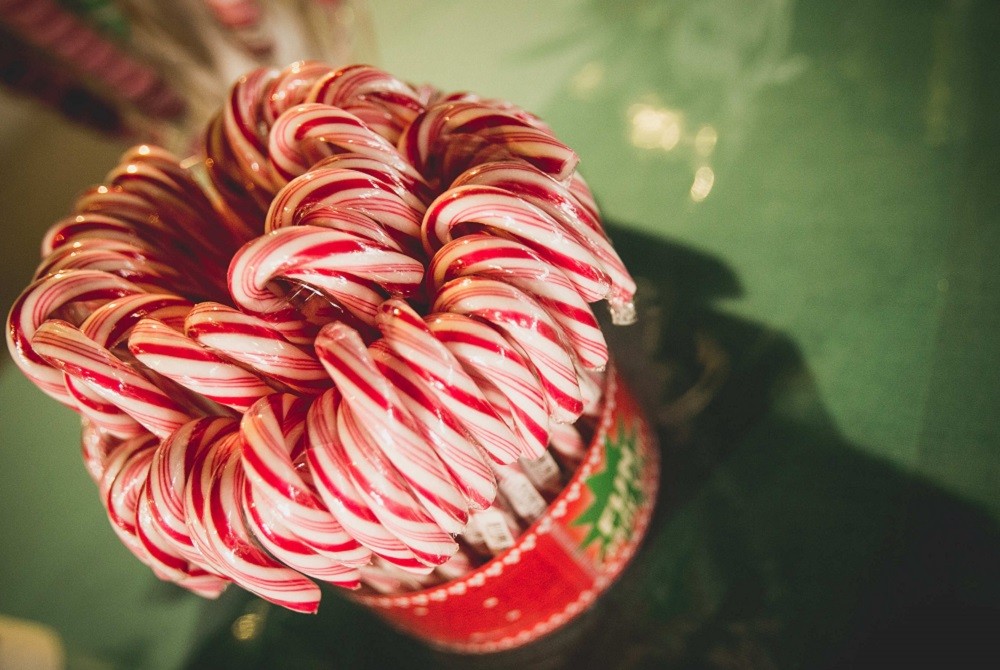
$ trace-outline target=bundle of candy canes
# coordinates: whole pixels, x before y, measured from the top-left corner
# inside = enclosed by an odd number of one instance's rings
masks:
[[[8,318],[8,346],[19,367],[41,390],[83,416],[83,455],[117,535],[158,576],[211,598],[232,582],[291,610],[316,611],[321,593],[314,580],[387,592],[449,580],[474,568],[537,517],[585,450],[578,427],[599,411],[608,350],[590,303],[606,300],[616,323],[632,321],[634,284],[605,234],[588,187],[576,171],[577,157],[540,119],[510,103],[412,86],[368,65],[336,69],[306,61],[283,70],[259,69],[240,79],[204,133],[204,155],[185,164],[162,149],[144,145],[128,151],[103,184],[80,195],[73,214],[48,230],[35,279],[14,304]]]

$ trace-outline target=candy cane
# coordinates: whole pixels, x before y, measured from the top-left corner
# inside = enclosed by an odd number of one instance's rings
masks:
[[[136,105],[144,112],[157,117],[170,118],[178,115],[185,109],[184,101],[161,76],[146,64],[137,60],[103,37],[83,21],[52,0],[1,0],[0,5],[0,17],[8,27],[34,46],[47,51],[91,77],[114,95]]]
[[[280,563],[260,549],[243,520],[242,495],[246,480],[240,464],[238,432],[216,440],[196,458],[185,488],[185,509],[194,546],[201,552],[215,569],[239,585],[269,601],[297,612],[314,613],[318,607],[320,592],[315,583]]]
[[[359,454],[357,463],[364,476],[384,490],[387,497],[396,496],[400,509],[409,504],[402,486],[407,487],[417,501],[414,518],[420,518],[424,509],[445,532],[459,533],[467,521],[467,504],[443,463],[426,442],[389,382],[379,373],[358,333],[341,323],[331,323],[320,331],[315,343],[317,355],[345,398],[338,412],[339,433],[346,452]],[[340,424],[339,417],[345,416],[345,407],[349,407],[346,425]],[[396,523],[398,519],[394,515],[388,523]]]
[[[274,389],[258,376],[227,360],[177,330],[151,318],[144,318],[133,327],[128,343],[130,352],[147,367],[189,389],[220,404],[244,413],[259,398],[274,393]]]
[[[354,65],[330,72],[318,80],[310,93],[310,101],[341,108],[355,115],[374,131],[392,143],[396,143],[401,133],[425,108],[419,93],[406,83],[379,69],[363,65]]]
[[[506,418],[501,412],[506,407],[512,429],[518,433],[523,450],[521,456],[536,457],[545,450],[549,434],[549,410],[542,385],[524,356],[516,349],[494,328],[479,320],[459,314],[435,312],[424,319],[436,340],[442,342],[476,382],[499,416]],[[507,402],[498,402],[493,395],[493,389],[502,395]]]
[[[317,82],[334,70],[328,65],[318,61],[305,60],[293,63],[281,70],[269,83],[261,95],[260,101],[263,127],[269,129],[281,114],[293,106],[312,101],[310,94]]]
[[[625,326],[628,322],[628,312],[634,319],[634,308],[632,304],[636,288],[634,281],[607,237],[599,218],[593,210],[582,204],[573,190],[525,162],[498,161],[479,165],[460,175],[453,183],[453,187],[469,184],[485,185],[507,190],[540,209],[557,221],[571,234],[591,251],[609,277],[611,285],[608,297],[615,322]]]
[[[589,303],[603,299],[610,289],[610,280],[593,254],[543,211],[505,190],[486,186],[467,185],[450,189],[429,207],[424,219],[422,232],[425,248],[431,253],[453,239],[457,228],[462,225],[480,226],[511,236],[537,252],[542,257],[565,273],[585,301]]]
[[[360,587],[361,574],[357,567],[339,562],[322,553],[318,553],[313,547],[303,541],[287,528],[285,518],[279,514],[270,501],[261,495],[250,482],[246,480],[243,490],[243,502],[245,519],[254,537],[270,554],[289,567],[303,574],[344,588],[355,589]]]
[[[76,406],[64,387],[62,372],[52,367],[34,349],[31,340],[42,323],[63,308],[74,304],[101,303],[120,297],[143,292],[138,286],[118,277],[101,271],[85,270],[67,270],[37,280],[26,288],[12,306],[8,316],[6,337],[9,352],[23,374],[46,394],[71,408]]]
[[[237,421],[229,418],[208,417],[194,420],[185,424],[161,442],[154,453],[149,466],[149,476],[144,494],[149,512],[149,520],[169,549],[164,549],[186,560],[187,565],[177,565],[180,572],[195,575],[205,572],[215,575],[221,583],[228,581],[215,572],[206,556],[194,546],[191,529],[198,521],[193,518],[189,521],[185,501],[186,486],[193,470],[196,459],[203,455],[214,442],[237,433],[239,425]]]
[[[331,385],[329,378],[319,361],[307,351],[292,344],[276,329],[263,320],[219,303],[204,302],[197,305],[186,316],[183,328],[185,333],[195,341],[249,368],[266,380],[270,380],[299,394],[316,395]]]
[[[571,422],[576,420],[583,410],[583,400],[574,362],[562,343],[558,328],[545,311],[531,297],[509,284],[488,279],[467,277],[454,280],[440,287],[432,307],[433,312],[454,312],[485,320],[493,325],[525,353],[525,358],[533,367],[546,395],[551,418],[556,421]]]
[[[277,182],[282,184],[305,172],[315,163],[338,152],[358,153],[375,158],[401,171],[405,169],[405,161],[392,144],[371,130],[356,116],[338,108],[315,103],[306,103],[288,109],[277,118],[270,131],[268,147],[271,168]]]
[[[443,398],[434,393],[407,362],[394,352],[383,339],[370,346],[370,353],[379,370],[395,387],[403,404],[413,417],[424,438],[437,452],[472,509],[484,509],[490,505],[496,493],[496,481],[486,459],[486,454],[464,432],[464,428],[455,418]]]
[[[276,230],[261,237],[241,249],[233,258],[228,272],[230,292],[235,302],[241,309],[273,323],[291,341],[310,337],[309,328],[301,314],[290,306],[286,298],[277,296],[268,285],[277,278],[300,282],[320,290],[364,323],[373,324],[376,308],[385,298],[374,286],[379,286],[390,294],[408,295],[418,289],[423,273],[423,267],[419,262],[403,254],[386,249],[334,230],[312,226],[298,226]]]
[[[89,387],[106,400],[116,405],[152,433],[163,439],[190,419],[187,409],[134,369],[91,340],[70,323],[56,319],[49,319],[38,328],[30,341],[36,352],[55,367]]]
[[[384,336],[386,344],[404,361],[425,386],[447,401],[448,411],[461,426],[497,462],[512,462],[524,451],[519,439],[497,415],[476,384],[446,347],[436,339],[416,312],[403,301],[395,299],[384,302],[379,309],[377,324]]]
[[[421,254],[420,228],[424,207],[419,202],[417,207],[400,197],[396,190],[381,180],[357,171],[327,166],[301,175],[285,186],[272,203],[265,226],[268,231],[303,222],[304,217],[318,212],[331,219],[330,227],[337,228],[340,213],[358,213],[367,217],[387,234],[369,238],[379,243],[387,235],[393,242],[394,247],[415,257]]]
[[[83,335],[98,345],[110,351],[116,349],[127,337],[135,323],[149,315],[174,324],[181,323],[191,304],[177,296],[157,294],[136,294],[122,298],[109,301],[92,312],[79,327]],[[119,437],[130,437],[146,432],[145,428],[113,403],[108,401],[91,387],[76,380],[73,376],[64,374],[64,386],[77,405],[76,409],[102,430]]]
[[[520,157],[561,181],[572,174],[579,160],[575,153],[546,130],[525,118],[481,101],[463,100],[452,101],[444,100],[430,107],[413,121],[401,136],[398,143],[401,153],[426,177],[433,175],[432,181],[446,188],[450,180],[476,163],[500,157]]]
[[[327,507],[352,537],[383,559],[407,571],[428,574],[432,568],[420,561],[410,549],[384,526],[357,488],[350,474],[352,467],[340,441],[336,419],[341,397],[337,389],[330,389],[314,400],[307,414],[308,446],[306,456],[313,483]]]
[[[291,534],[314,551],[340,563],[356,566],[366,564],[372,554],[346,533],[341,525],[323,505],[312,487],[300,476],[292,459],[294,446],[305,430],[305,419],[309,401],[289,394],[273,394],[259,400],[245,413],[241,422],[241,435],[243,442],[241,461],[248,480],[264,502],[276,511],[274,515]]]
[[[472,234],[453,240],[437,251],[428,269],[428,277],[437,287],[457,277],[476,276],[506,282],[532,296],[559,326],[584,367],[592,369],[601,369],[607,364],[608,351],[604,336],[590,308],[563,272],[546,261],[538,254],[519,242],[485,234]]]

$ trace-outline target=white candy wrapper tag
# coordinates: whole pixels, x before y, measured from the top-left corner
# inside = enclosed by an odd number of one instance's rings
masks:
[[[533,522],[545,511],[547,504],[545,500],[525,474],[514,471],[504,476],[499,483],[499,488],[509,503],[515,514],[527,522]]]
[[[546,491],[558,491],[560,487],[560,468],[550,453],[546,450],[541,457],[533,460],[522,458],[518,461],[526,475],[536,488]]]
[[[485,543],[491,553],[496,554],[513,546],[515,539],[511,532],[506,520],[500,511],[493,509],[488,509],[475,514],[473,521],[482,534]]]

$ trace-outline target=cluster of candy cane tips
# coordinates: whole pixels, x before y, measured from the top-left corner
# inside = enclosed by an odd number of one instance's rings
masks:
[[[356,66],[335,70],[317,63],[297,63],[283,71],[257,70],[239,80],[205,134],[204,174],[193,173],[164,150],[145,146],[129,151],[104,183],[79,197],[74,214],[54,225],[45,238],[37,276],[11,308],[7,331],[9,352],[31,382],[84,417],[83,457],[120,539],[155,575],[211,598],[232,582],[292,610],[315,612],[321,594],[314,580],[351,588],[468,569],[459,550],[471,518],[498,505],[512,519],[497,492],[521,473],[517,463],[581,449],[572,422],[597,411],[608,350],[589,304],[606,299],[617,322],[630,321],[635,286],[605,234],[587,186],[576,172],[577,157],[536,117],[508,103],[414,88],[374,67]]]

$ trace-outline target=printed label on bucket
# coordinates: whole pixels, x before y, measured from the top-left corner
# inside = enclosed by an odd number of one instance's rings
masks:
[[[585,460],[566,487],[535,524],[519,537],[514,546],[468,575],[438,587],[397,596],[357,596],[356,600],[369,606],[394,625],[432,645],[449,650],[484,654],[524,645],[560,627],[585,610],[611,583],[632,557],[648,526],[658,485],[659,463],[657,446],[648,425],[634,399],[614,374],[609,374],[603,415]]]

